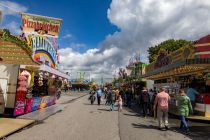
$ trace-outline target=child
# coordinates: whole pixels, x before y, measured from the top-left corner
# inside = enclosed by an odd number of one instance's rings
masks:
[[[118,100],[118,111],[121,112],[122,110],[122,106],[123,102],[122,104],[122,99],[121,95],[119,95]]]

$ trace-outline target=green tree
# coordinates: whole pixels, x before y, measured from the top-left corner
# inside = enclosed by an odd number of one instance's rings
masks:
[[[171,52],[172,52],[180,48],[191,44],[191,41],[183,40],[178,40],[170,39],[165,41],[164,41],[157,45],[153,46],[148,49],[149,56],[148,57],[150,63],[154,62],[155,61],[158,54],[161,49],[163,49],[170,53]]]

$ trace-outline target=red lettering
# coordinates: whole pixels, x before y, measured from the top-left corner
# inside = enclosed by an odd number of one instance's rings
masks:
[[[53,25],[51,23],[50,25],[50,31],[54,30],[53,29]]]
[[[58,33],[59,31],[59,26],[57,24],[55,27],[55,31],[54,32]]]
[[[32,22],[32,26],[35,30],[36,29],[36,25],[35,22]]]
[[[27,26],[27,24],[28,20],[23,18],[22,20],[23,24],[23,26]]]
[[[28,21],[28,27],[31,28],[31,23],[32,22]]]

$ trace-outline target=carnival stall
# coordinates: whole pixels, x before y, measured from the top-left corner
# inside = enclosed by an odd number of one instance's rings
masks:
[[[51,18],[42,16],[34,15],[24,13],[21,14],[22,20],[22,28],[23,34],[17,37],[10,34],[8,30],[1,30],[0,33],[0,85],[2,89],[4,97],[5,104],[5,114],[11,114],[14,116],[22,115],[48,106],[55,104],[57,90],[61,88],[64,82],[68,80],[70,77],[64,73],[58,70],[59,59],[58,52],[58,47],[56,41],[61,23],[60,19]]]
[[[178,114],[177,102],[175,96],[179,91],[181,89],[187,90],[191,85],[200,94],[196,98],[196,102],[194,110],[195,114],[207,117],[210,117],[210,87],[209,89],[210,83],[210,45],[209,47],[210,41],[210,34],[198,40],[193,42],[193,44],[181,48],[169,54],[164,50],[160,50],[159,54],[155,62],[152,63],[146,67],[146,74],[142,77],[149,79],[154,80],[154,88],[158,89],[163,86],[167,89],[169,94],[171,97],[170,107],[169,112],[174,114]]]

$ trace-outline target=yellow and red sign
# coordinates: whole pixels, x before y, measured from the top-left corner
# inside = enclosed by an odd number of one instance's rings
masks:
[[[58,37],[62,20],[61,19],[48,17],[36,15],[23,13],[21,14],[22,20],[22,29],[24,33],[35,34],[47,36]]]

